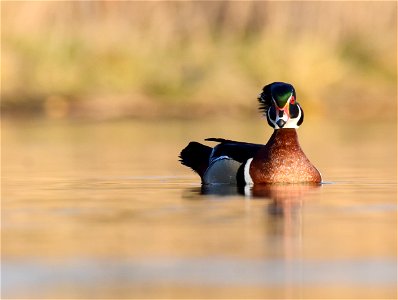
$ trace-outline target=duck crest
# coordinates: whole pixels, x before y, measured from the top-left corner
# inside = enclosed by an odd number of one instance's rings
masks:
[[[275,130],[266,145],[259,150],[254,157],[250,165],[250,175],[253,182],[258,183],[287,183],[310,182],[321,182],[321,176],[319,172],[311,163],[304,153],[300,146],[296,129],[287,128],[285,129],[279,129]]]

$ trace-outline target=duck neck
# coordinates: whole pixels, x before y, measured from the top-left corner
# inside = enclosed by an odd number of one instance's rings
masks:
[[[267,144],[268,145],[282,144],[287,145],[299,145],[298,137],[296,129],[292,128],[285,128],[281,129],[275,129]]]

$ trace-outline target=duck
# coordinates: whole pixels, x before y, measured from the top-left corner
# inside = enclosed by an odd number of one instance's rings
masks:
[[[291,84],[282,82],[274,82],[264,86],[258,98],[260,110],[266,119],[268,124],[274,131],[266,144],[249,143],[220,138],[206,138],[205,141],[217,143],[214,148],[192,140],[180,153],[179,158],[181,164],[190,168],[200,176],[202,185],[227,184],[240,186],[266,184],[285,184],[308,183],[318,184],[322,182],[321,174],[306,156],[299,143],[297,129],[304,123],[304,110],[297,101],[295,88]]]

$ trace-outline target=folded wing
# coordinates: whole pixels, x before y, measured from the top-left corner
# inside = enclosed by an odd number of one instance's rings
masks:
[[[236,141],[220,138],[207,138],[206,141],[217,142],[218,144],[213,148],[210,147],[197,142],[190,142],[187,147],[182,150],[180,154],[180,162],[184,165],[189,167],[200,175],[203,184],[226,184],[224,183],[236,184],[237,173],[242,164],[254,156],[263,145]]]

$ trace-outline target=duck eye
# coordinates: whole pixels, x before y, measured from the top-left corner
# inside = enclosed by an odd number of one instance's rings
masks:
[[[291,95],[290,104],[295,104],[295,98],[296,97],[292,96]]]

